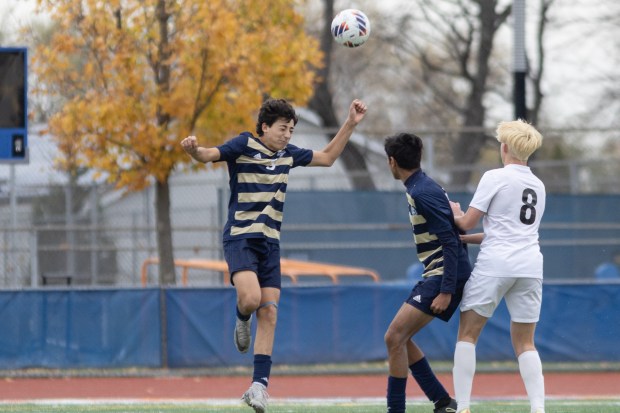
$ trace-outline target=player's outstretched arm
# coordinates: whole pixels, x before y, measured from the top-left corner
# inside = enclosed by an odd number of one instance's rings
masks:
[[[186,153],[190,155],[194,160],[205,163],[212,162],[219,160],[220,156],[220,150],[214,147],[208,148],[198,146],[197,139],[195,136],[189,136],[181,141],[181,145]]]
[[[460,203],[456,202],[450,201],[450,205],[453,212],[455,223],[458,228],[464,231],[467,231],[473,229],[484,215],[484,212],[472,207],[469,207],[466,212],[463,212],[461,208]]]
[[[484,234],[485,233],[481,232],[480,233],[468,234],[464,234],[460,235],[460,238],[463,243],[472,244],[481,244],[484,238]]]
[[[331,166],[341,154],[350,138],[355,128],[364,117],[366,113],[367,109],[366,105],[360,100],[355,99],[350,105],[348,117],[335,136],[323,150],[313,152],[313,158],[309,165],[310,166]]]

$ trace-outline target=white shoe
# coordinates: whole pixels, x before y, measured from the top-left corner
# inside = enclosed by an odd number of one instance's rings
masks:
[[[466,409],[461,410],[457,413],[471,413],[469,409],[470,408],[466,408]]]
[[[251,316],[247,321],[243,321],[238,318],[237,317],[234,332],[234,342],[236,347],[238,351],[242,353],[246,353],[249,349],[252,340],[251,333],[251,326],[252,316]]]
[[[253,408],[256,413],[264,413],[266,410],[269,396],[264,385],[260,383],[253,382],[249,389],[243,394],[242,400],[249,406]]]
[[[540,408],[536,410],[535,413],[546,413],[543,411],[545,410]]]

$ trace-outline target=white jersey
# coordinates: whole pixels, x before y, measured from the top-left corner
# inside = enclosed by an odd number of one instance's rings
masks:
[[[499,277],[520,277],[543,278],[543,258],[540,251],[538,231],[545,208],[546,194],[544,184],[533,174],[528,166],[510,164],[502,168],[488,171],[482,177],[469,206],[485,213],[483,220],[484,238],[472,274]]]

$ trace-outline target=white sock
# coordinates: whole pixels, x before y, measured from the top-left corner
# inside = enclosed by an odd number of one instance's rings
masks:
[[[469,408],[471,396],[473,380],[476,368],[476,352],[475,345],[468,342],[460,341],[456,343],[454,356],[453,379],[454,383],[455,397],[457,404],[457,411]]]
[[[537,411],[544,412],[545,391],[544,386],[544,379],[541,360],[537,351],[526,351],[519,356],[518,359],[519,368],[531,406],[531,412],[535,412]]]

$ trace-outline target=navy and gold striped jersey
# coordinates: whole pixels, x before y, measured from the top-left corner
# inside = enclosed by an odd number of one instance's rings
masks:
[[[220,152],[220,161],[226,161],[228,166],[230,190],[230,197],[228,209],[228,217],[223,236],[224,241],[242,238],[262,238],[270,242],[279,242],[283,211],[289,172],[291,168],[308,165],[312,160],[313,154],[312,150],[304,149],[289,144],[282,150],[274,152],[269,149],[249,132],[245,132],[240,135],[217,147]]]
[[[422,277],[443,276],[441,292],[453,293],[456,286],[456,278],[469,277],[471,270],[467,249],[460,240],[459,231],[454,222],[454,217],[449,202],[448,196],[441,186],[425,174],[422,170],[418,170],[405,181],[407,199],[409,206],[409,214],[419,259],[424,267]]]

